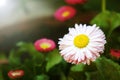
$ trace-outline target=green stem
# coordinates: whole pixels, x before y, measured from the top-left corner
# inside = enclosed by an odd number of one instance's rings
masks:
[[[106,10],[106,0],[102,0],[102,5],[101,3],[102,11],[103,12],[107,11]]]

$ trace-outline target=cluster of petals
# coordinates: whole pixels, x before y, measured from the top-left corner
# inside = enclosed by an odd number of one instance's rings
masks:
[[[20,77],[24,76],[24,71],[22,70],[10,70],[8,73],[9,78],[13,79],[22,78]]]
[[[36,40],[34,44],[36,50],[40,52],[49,52],[55,49],[56,47],[56,45],[54,41],[50,39],[45,38],[41,38],[43,39]]]
[[[75,5],[76,4],[82,4],[86,3],[87,0],[65,0],[66,3],[69,4]]]
[[[76,13],[76,9],[72,8],[74,7],[68,6],[63,6],[61,7],[57,10],[56,11],[54,14],[54,17],[58,20],[62,22],[63,22],[70,19],[74,17]]]
[[[115,49],[111,49],[110,52],[111,56],[112,56],[118,59],[120,58],[120,50]]]
[[[69,33],[64,35],[64,37],[63,38],[59,38],[59,43],[58,41],[59,47],[59,48],[61,56],[63,56],[63,57],[65,60],[66,61],[73,64],[78,64],[80,63],[87,64],[89,65],[91,61],[94,61],[101,55],[99,54],[104,52],[104,46],[106,42],[104,33],[103,32],[100,28],[95,25],[95,24],[91,26],[89,24],[88,27],[85,23],[84,25],[80,24],[81,25],[75,24],[75,28],[69,28]],[[81,48],[75,46],[74,41],[75,37],[79,35],[86,35],[88,37],[89,41],[87,45],[85,47]],[[78,42],[78,43],[83,44],[83,43]],[[84,40],[83,41],[84,43]]]

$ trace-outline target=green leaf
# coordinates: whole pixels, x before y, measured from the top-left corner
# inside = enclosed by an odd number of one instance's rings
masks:
[[[116,12],[112,12],[107,11],[100,13],[91,21],[91,24],[96,24],[102,28],[107,35],[109,37],[114,29],[115,29],[120,26],[120,14]]]
[[[30,55],[32,59],[33,57],[34,62],[39,63],[40,63],[44,60],[43,57],[44,59],[43,53],[38,52],[34,47],[33,43],[30,43],[20,42],[16,44],[18,46],[18,50],[17,51],[22,55],[24,53],[28,53],[29,57]]]
[[[84,66],[86,65],[82,64],[77,64],[79,65],[75,65],[71,67],[71,71],[83,71],[84,70]]]
[[[73,72],[71,71],[69,75],[70,78],[73,78],[70,80],[86,80],[86,76],[84,72]]]
[[[33,54],[33,59],[34,63],[39,65],[39,64],[43,63],[45,59],[44,55],[36,51],[34,54],[33,52],[34,56]]]
[[[45,57],[47,57],[47,61],[48,61],[46,65],[46,71],[50,71],[48,70],[50,69],[57,64],[61,62],[62,59],[57,49],[56,49],[50,53],[47,53],[49,54]]]
[[[101,27],[106,28],[106,27],[109,28],[109,23],[108,23],[110,19],[111,15],[110,17],[110,12],[108,11],[104,12],[102,12],[97,15],[93,20],[92,18],[91,24],[96,24]]]
[[[49,77],[47,75],[43,74],[35,77],[37,78],[34,80],[49,80]]]
[[[101,77],[101,80],[120,80],[120,68],[119,64],[116,63],[111,60],[104,57],[101,58],[100,58],[96,61],[96,65]]]
[[[13,49],[10,53],[9,58],[9,63],[12,65],[18,65],[22,62],[20,62],[20,57],[15,55],[16,54],[17,54]]]
[[[109,32],[109,36],[111,34],[113,30],[114,30],[118,27],[120,26],[120,14],[118,13],[112,12],[111,14],[112,18],[111,16],[111,21],[110,25],[111,23],[111,28]]]
[[[23,42],[19,42],[16,44],[18,48],[19,53],[20,52],[27,52],[31,54],[32,55],[34,55],[32,54],[36,52],[36,51],[34,47],[33,43],[27,43]]]
[[[86,78],[86,80],[103,80],[101,77],[99,72],[97,71],[93,71],[95,72],[85,72]]]

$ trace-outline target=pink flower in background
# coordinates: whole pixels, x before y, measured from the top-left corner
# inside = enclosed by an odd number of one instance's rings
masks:
[[[40,39],[36,41],[35,41],[34,45],[36,49],[37,50],[41,52],[48,52],[53,50],[54,48],[55,50],[56,45],[54,41],[50,39],[44,38]]]
[[[65,0],[66,3],[74,5],[75,4],[83,4],[88,0]]]
[[[70,19],[75,16],[76,12],[76,11],[73,7],[69,6],[64,6],[60,7],[55,13],[54,16],[57,20],[62,21],[62,22]]]
[[[24,71],[22,70],[12,70],[8,72],[8,74],[9,78],[14,79],[22,77],[24,75]]]
[[[111,48],[110,53],[111,55],[117,58],[120,58],[120,50],[112,49]]]

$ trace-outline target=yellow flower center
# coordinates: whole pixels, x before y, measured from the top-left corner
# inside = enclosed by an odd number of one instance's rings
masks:
[[[50,47],[51,45],[48,43],[41,43],[40,46],[42,49],[46,49]]]
[[[69,11],[66,11],[61,14],[63,15],[61,16],[66,17],[71,13]]]
[[[83,48],[87,46],[89,42],[89,40],[88,36],[84,35],[85,34],[81,34],[77,36],[74,38],[74,45],[79,48]]]

